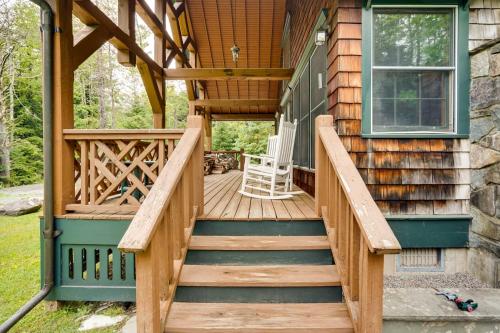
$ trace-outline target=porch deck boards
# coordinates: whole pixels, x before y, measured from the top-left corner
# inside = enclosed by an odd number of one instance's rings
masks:
[[[293,198],[284,200],[265,200],[247,197],[242,195],[238,192],[241,186],[242,176],[242,172],[237,170],[232,170],[225,174],[213,174],[204,177],[204,213],[199,219],[220,220],[296,220],[313,219],[320,218],[315,214],[314,207],[314,199],[306,193],[295,195]],[[134,212],[126,213],[117,209],[107,201],[110,206],[109,210],[90,212],[75,211],[57,217],[74,219],[97,220],[131,220],[135,214]]]
[[[314,219],[319,217],[314,212],[314,201],[312,197],[305,193],[297,195],[290,199],[280,200],[265,200],[247,197],[242,195],[238,192],[241,186],[242,176],[241,171],[233,170],[223,175],[215,174],[205,176],[204,213],[201,219],[220,220],[292,220]]]

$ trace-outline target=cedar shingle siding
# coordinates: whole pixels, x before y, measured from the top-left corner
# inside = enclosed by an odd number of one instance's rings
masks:
[[[289,0],[286,5],[291,15],[290,38],[291,42],[291,62],[292,68],[297,64],[321,8],[329,8],[330,36],[328,44],[328,111],[333,115],[337,132],[382,211],[393,215],[404,214],[467,214],[470,194],[469,154],[470,146],[468,140],[448,139],[361,139],[361,88],[362,41],[361,36],[361,1],[350,0],[330,1],[309,1],[305,7],[304,1]],[[295,175],[297,182],[308,190],[312,189],[311,175],[298,170]]]

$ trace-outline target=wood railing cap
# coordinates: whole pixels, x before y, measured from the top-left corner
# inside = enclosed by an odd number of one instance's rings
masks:
[[[112,140],[135,139],[180,139],[185,129],[63,129],[64,140],[100,140],[107,139]]]

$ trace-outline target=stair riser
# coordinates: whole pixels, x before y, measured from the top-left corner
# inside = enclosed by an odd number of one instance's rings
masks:
[[[341,287],[183,287],[181,286],[176,289],[175,301],[180,302],[213,303],[334,303],[338,303],[342,302],[342,294]]]
[[[326,235],[323,221],[237,221],[239,222],[229,221],[225,222],[221,221],[197,221],[193,233],[194,235],[247,236],[315,236]]]
[[[187,255],[185,264],[192,265],[302,265],[329,265],[333,264],[333,258],[330,250],[310,250],[288,251],[281,250],[275,251],[238,251],[202,250],[190,250]]]

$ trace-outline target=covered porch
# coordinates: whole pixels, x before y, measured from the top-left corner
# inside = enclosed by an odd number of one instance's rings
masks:
[[[294,70],[283,59],[281,46],[286,14],[286,0],[256,2],[247,0],[217,2],[156,0],[154,10],[144,1],[120,0],[117,25],[89,0],[55,1],[55,25],[61,28],[55,40],[54,148],[53,217],[47,214],[41,226],[51,242],[45,259],[56,263],[55,276],[47,276],[55,286],[49,297],[54,300],[119,300],[137,302],[137,332],[203,332],[215,324],[215,332],[252,331],[253,324],[261,321],[259,332],[282,331],[285,322],[291,331],[381,332],[382,326],[382,303],[384,254],[399,253],[400,245],[372,197],[335,130],[333,118],[319,112],[327,110],[324,97],[315,112],[308,107],[302,130],[304,141],[298,140],[316,173],[314,198],[304,193],[285,200],[265,200],[242,196],[238,191],[242,178],[240,171],[204,177],[204,152],[212,150],[212,121],[276,121],[285,110],[280,107],[280,97],[288,90],[283,88],[294,75]],[[124,130],[75,130],[72,105],[74,69],[108,40],[118,49],[118,60],[125,65],[138,67],[152,108],[154,129]],[[165,129],[165,80],[185,80],[189,105],[186,128],[182,130]],[[195,321],[203,316],[201,303],[221,303],[229,311],[238,302],[250,304],[241,323],[220,321],[219,310],[211,323]],[[134,27],[136,11],[155,35],[154,57],[150,57],[136,42]],[[225,242],[201,254],[193,245],[193,237],[231,236],[236,242]],[[73,42],[72,14],[92,30]],[[262,302],[277,314],[262,322]],[[324,68],[312,80],[326,90]],[[256,246],[247,251],[244,246],[249,236],[254,237]],[[95,273],[106,261],[109,275]],[[82,59],[72,60],[72,56],[83,51]],[[224,252],[225,265],[220,265],[220,252]],[[167,19],[173,33],[166,32]],[[321,10],[322,23],[327,18]]]

